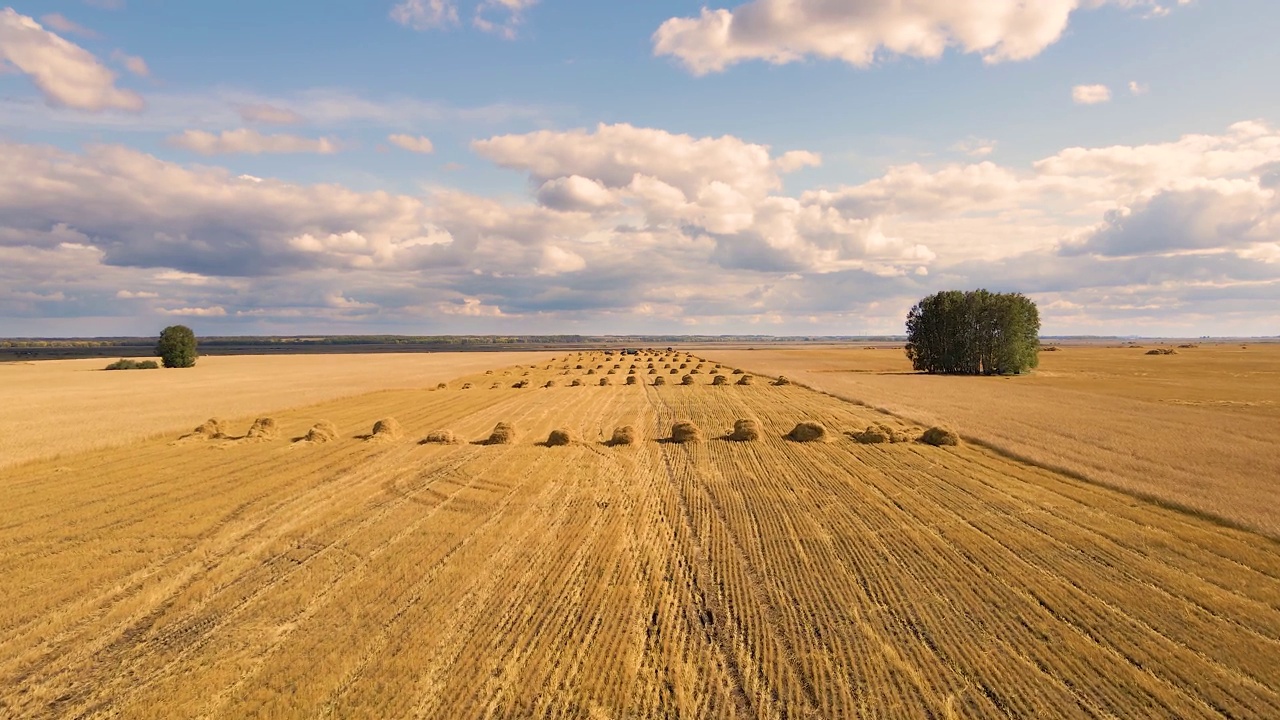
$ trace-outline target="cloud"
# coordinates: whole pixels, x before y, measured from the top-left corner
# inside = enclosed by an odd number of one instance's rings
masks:
[[[420,31],[452,28],[460,24],[460,10],[457,0],[402,0],[393,7],[390,14],[391,19],[399,24]],[[513,39],[526,11],[537,4],[538,0],[479,0],[475,5],[472,15],[472,25],[482,31],[499,35],[508,39]]]
[[[1096,84],[1091,85],[1078,85],[1073,87],[1072,92],[1072,99],[1076,104],[1091,105],[1104,103],[1110,101],[1111,97],[1111,91],[1106,85]]]
[[[842,61],[857,67],[869,67],[880,57],[897,55],[935,59],[951,48],[979,55],[989,64],[1033,58],[1062,37],[1073,11],[1110,4],[1126,7],[1144,7],[1152,14],[1166,6],[1157,0],[901,0],[892,3],[877,0],[752,0],[732,10],[704,8],[699,16],[668,18],[652,36],[654,55],[674,57],[697,76],[720,71],[746,60],[762,60],[775,64],[793,63],[808,57]]]
[[[1132,81],[1128,83],[1128,88],[1131,94],[1137,96],[1148,94],[1150,87],[1146,84],[1140,83],[1136,81]]]
[[[279,125],[296,125],[303,124],[307,121],[302,115],[293,110],[279,107],[266,103],[236,104],[236,109],[242,121],[248,124]]]
[[[899,332],[905,309],[922,294],[948,287],[984,286],[1035,293],[1054,331],[1153,328],[1173,311],[1210,316],[1212,328],[1262,328],[1274,323],[1263,300],[1280,297],[1280,132],[1262,121],[1245,121],[1214,134],[1192,134],[1143,145],[1064,149],[1033,162],[1005,166],[989,160],[892,166],[867,181],[786,194],[781,174],[805,160],[735,136],[699,137],[628,126],[501,135],[477,142],[477,153],[527,176],[527,195],[492,197],[439,187],[420,197],[246,177],[216,167],[186,166],[117,146],[95,144],[75,153],[38,145],[0,143],[0,319],[9,327],[22,318],[121,316],[154,326],[161,313],[223,309],[225,315],[192,317],[254,332],[409,331],[428,322],[446,332],[621,331],[660,331],[686,319],[725,333],[781,323],[788,331]]]
[[[212,306],[210,307],[187,307],[171,309],[159,308],[158,312],[164,315],[173,316],[202,317],[204,318],[213,317],[226,317],[227,311],[222,306]]]
[[[949,149],[977,158],[985,157],[993,153],[998,145],[998,141],[975,137],[972,136],[952,145]]]
[[[452,0],[404,0],[395,5],[390,12],[391,19],[397,23],[415,30],[422,30],[442,28],[459,24],[457,4]]]
[[[73,34],[88,38],[95,38],[99,37],[98,33],[74,22],[59,13],[51,13],[42,16],[40,20],[44,25],[60,33]]]
[[[129,55],[119,50],[115,50],[111,55],[112,60],[121,64],[130,72],[135,75],[141,77],[150,77],[150,68],[142,57]]]
[[[6,62],[28,76],[44,96],[45,102],[50,105],[97,112],[110,109],[141,111],[145,105],[138,93],[115,87],[116,74],[105,67],[91,53],[45,29],[33,19],[7,8],[0,11],[0,61]]]
[[[523,13],[536,4],[540,0],[482,0],[478,5],[473,18],[473,25],[483,31],[497,34],[507,39],[514,39],[516,35],[518,26],[523,22]],[[491,20],[489,16],[496,11],[501,17],[497,20]]]
[[[198,130],[189,130],[165,139],[168,144],[208,156],[222,154],[287,154],[298,153],[333,154],[341,148],[337,142],[328,138],[307,138],[286,134],[265,135],[251,129],[237,129],[216,134]]]
[[[423,136],[416,136],[404,134],[393,134],[388,136],[388,140],[394,145],[410,152],[425,154],[431,154],[434,150],[434,146],[430,139]]]

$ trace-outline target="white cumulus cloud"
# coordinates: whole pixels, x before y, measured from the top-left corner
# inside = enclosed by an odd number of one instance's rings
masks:
[[[91,53],[42,27],[38,22],[9,8],[0,10],[0,59],[30,78],[50,105],[91,111],[116,110],[141,111],[146,103],[137,93],[116,87],[116,74],[107,68]]]

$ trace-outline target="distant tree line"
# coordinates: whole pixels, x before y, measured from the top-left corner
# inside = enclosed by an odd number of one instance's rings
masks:
[[[975,375],[1011,374],[1021,373],[1038,365],[1040,319],[1035,303],[1019,293],[994,293],[981,289],[974,291],[944,291],[926,297],[910,309],[907,319],[907,342],[904,350],[918,372]]]

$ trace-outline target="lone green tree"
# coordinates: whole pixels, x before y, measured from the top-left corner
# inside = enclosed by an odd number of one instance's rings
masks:
[[[198,357],[196,336],[190,328],[182,325],[175,325],[165,328],[161,333],[154,353],[161,358],[165,368],[188,368],[194,366]]]
[[[1035,303],[1019,293],[994,293],[982,289],[974,291],[943,291],[922,299],[908,312],[906,353],[916,370],[928,373],[982,375],[1021,373],[1038,365],[1040,320]]]

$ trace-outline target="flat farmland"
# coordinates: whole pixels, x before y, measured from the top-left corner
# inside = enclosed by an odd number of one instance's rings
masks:
[[[203,356],[194,368],[177,371],[102,371],[110,359],[61,360],[0,363],[0,467],[49,455],[101,448],[193,426],[216,413],[231,416],[267,412],[381,389],[427,387],[455,376],[505,364],[552,357],[550,353],[453,353],[366,355]]]
[[[1177,349],[1174,355],[1149,356],[1146,348],[1067,345],[1057,352],[1040,353],[1041,368],[1027,376],[1004,378],[926,376],[914,374],[902,350],[853,348],[728,350],[703,351],[709,357],[771,375],[784,375],[812,388],[888,411],[919,423],[946,423],[967,437],[1021,459],[1215,517],[1280,538],[1280,352],[1280,343],[1206,345]]]
[[[797,385],[713,386],[714,362],[678,385],[699,360],[661,355],[620,360],[576,355],[464,374],[441,389],[397,389],[326,401],[272,413],[280,436],[242,440],[254,417],[227,412],[227,438],[161,436],[0,469],[0,576],[0,717],[413,717],[754,718],[933,717],[1278,717],[1280,708],[1280,545],[1251,531],[1232,529],[974,445],[859,444],[846,435],[880,422],[908,431],[907,422]],[[824,442],[798,443],[783,437],[800,421],[820,422],[830,433]],[[690,419],[706,436],[692,444],[665,441],[677,419]],[[738,419],[756,420],[762,432],[757,441],[735,443],[723,437]],[[322,419],[339,429],[331,443],[295,441]],[[501,421],[518,431],[511,444],[479,444]],[[448,429],[463,439],[459,444],[423,444],[428,433]],[[403,433],[368,437],[376,420],[396,419]],[[543,445],[553,429],[566,429],[577,440],[562,448]],[[634,445],[605,442],[624,424],[638,431]],[[623,385],[635,362],[637,385]]]

